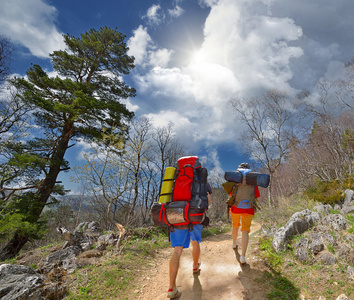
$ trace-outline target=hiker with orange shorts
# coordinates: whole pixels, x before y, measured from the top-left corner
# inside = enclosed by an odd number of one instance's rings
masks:
[[[242,237],[241,240],[241,249],[240,264],[246,264],[246,257],[245,259],[249,238],[250,228],[255,211],[254,207],[249,204],[256,201],[256,199],[260,197],[260,193],[258,187],[255,185],[246,185],[245,175],[250,171],[250,167],[248,163],[242,163],[238,166],[238,170],[243,174],[243,182],[237,185],[236,200],[237,206],[235,205],[231,206],[232,224],[232,232],[233,248],[236,249],[238,247],[236,243],[240,226],[241,226]]]

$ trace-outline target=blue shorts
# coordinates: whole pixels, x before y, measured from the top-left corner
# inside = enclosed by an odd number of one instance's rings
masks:
[[[199,242],[197,244],[201,243],[201,240],[203,225],[197,224],[199,225],[194,225],[193,229],[191,232],[187,229],[175,229],[175,231],[174,232],[170,232],[170,236],[171,246],[174,247],[183,246],[183,248],[189,248],[190,242],[190,240]]]

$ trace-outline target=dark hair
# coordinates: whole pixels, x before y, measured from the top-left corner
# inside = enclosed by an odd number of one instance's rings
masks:
[[[238,169],[250,169],[250,165],[247,163],[241,163],[238,167]]]

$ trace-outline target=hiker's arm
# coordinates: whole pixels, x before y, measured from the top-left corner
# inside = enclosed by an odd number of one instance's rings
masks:
[[[260,193],[258,187],[259,186],[255,186],[255,190],[254,191],[255,197],[256,199],[260,197]]]
[[[208,205],[212,204],[211,203],[211,197],[209,192],[207,192]]]

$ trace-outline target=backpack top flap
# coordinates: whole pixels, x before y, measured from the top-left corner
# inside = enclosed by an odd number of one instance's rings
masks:
[[[186,165],[190,165],[194,168],[198,168],[202,166],[201,165],[197,156],[186,156],[178,159],[178,168],[180,169],[184,167]]]

